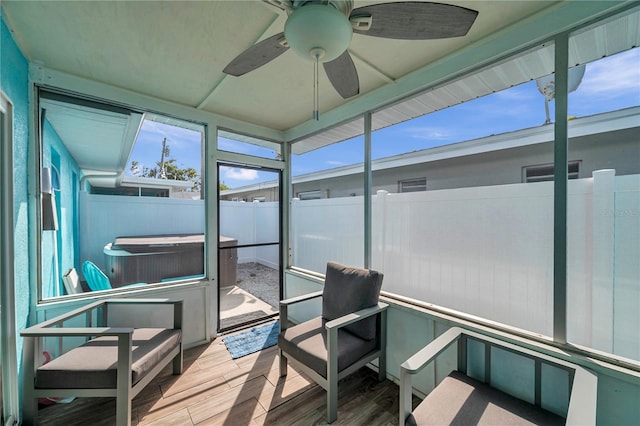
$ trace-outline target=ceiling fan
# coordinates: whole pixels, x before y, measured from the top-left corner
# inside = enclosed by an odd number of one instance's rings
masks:
[[[354,0],[262,0],[285,11],[288,15],[285,25],[284,31],[259,42],[250,47],[235,58],[224,68],[223,73],[235,76],[241,76],[262,66],[281,55],[290,48],[303,57],[316,62],[316,73],[318,62],[322,63],[329,80],[339,94],[345,99],[359,94],[359,83],[357,71],[348,49],[353,33],[391,39],[422,40],[457,37],[466,35],[478,15],[477,11],[458,6],[439,3],[415,1],[380,3],[353,9]]]

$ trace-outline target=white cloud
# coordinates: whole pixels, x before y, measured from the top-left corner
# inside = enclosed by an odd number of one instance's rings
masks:
[[[586,72],[579,90],[586,94],[609,94],[612,96],[618,95],[630,91],[638,92],[638,82],[640,78],[640,49],[634,49],[622,53],[587,64]]]
[[[412,138],[416,139],[439,140],[449,140],[451,136],[450,132],[446,129],[437,127],[427,126],[414,126],[412,127],[407,127],[405,130],[407,135]]]
[[[145,136],[144,142],[151,142],[155,143],[156,139],[160,141],[166,137],[169,143],[170,147],[176,148],[179,146],[187,146],[189,147],[194,145],[199,147],[201,139],[200,133],[193,130],[187,129],[150,120],[144,120],[140,130],[140,134],[144,132]]]
[[[224,176],[225,178],[246,181],[252,181],[258,179],[258,170],[248,169],[233,168],[229,168],[225,171]]]
[[[219,137],[217,142],[218,148],[218,149],[226,151],[234,152],[245,153],[241,148],[237,142],[230,140],[225,138]]]
[[[339,161],[331,160],[327,160],[326,163],[328,165],[337,167],[342,166],[347,164],[347,163]]]
[[[520,102],[536,100],[538,96],[534,93],[521,87],[514,87],[504,90],[502,90],[493,94],[498,100],[505,101],[520,101]]]

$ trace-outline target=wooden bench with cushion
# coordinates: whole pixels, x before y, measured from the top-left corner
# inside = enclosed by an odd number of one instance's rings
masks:
[[[131,425],[131,401],[169,362],[173,362],[173,374],[182,374],[182,300],[166,299],[114,299],[96,302],[24,330],[21,334],[24,338],[24,407],[23,424],[35,424],[37,419],[37,398],[49,396],[64,397],[116,397],[116,424],[121,425]],[[173,328],[151,328],[109,327],[109,306],[122,305],[129,309],[152,304],[167,304],[173,307]],[[43,365],[41,359],[44,338],[58,338],[60,356]],[[83,338],[86,342],[63,353],[63,340],[65,338]],[[75,326],[80,320],[84,327]]]
[[[587,425],[595,423],[595,414],[597,390],[597,379],[596,375],[575,364],[480,334],[454,327],[450,329],[402,364],[400,384],[400,424],[411,425],[469,425],[473,424],[502,425],[542,424],[546,425],[565,424]],[[531,359],[535,369],[535,389],[530,393],[535,395],[531,403],[515,397],[491,386],[491,355],[494,347]],[[416,374],[453,344],[457,344],[457,359],[458,369],[452,372],[412,411],[412,375]],[[555,414],[545,409],[541,396],[543,363],[566,372],[569,384],[569,401],[565,411],[566,417]],[[482,344],[482,355],[484,367],[484,383],[467,375],[469,353],[466,348],[471,340]]]

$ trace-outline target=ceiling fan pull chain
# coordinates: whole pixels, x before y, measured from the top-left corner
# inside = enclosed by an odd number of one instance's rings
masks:
[[[313,110],[313,119],[317,121],[319,120],[319,61],[319,56],[320,55],[316,54],[314,64],[314,77]]]

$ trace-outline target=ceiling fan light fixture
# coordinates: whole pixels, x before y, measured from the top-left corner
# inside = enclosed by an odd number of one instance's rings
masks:
[[[304,58],[321,62],[330,62],[338,57],[347,50],[352,38],[352,25],[345,15],[330,5],[311,4],[295,9],[286,21],[284,34],[290,48],[299,55]],[[324,56],[318,57],[318,52],[324,52]]]

